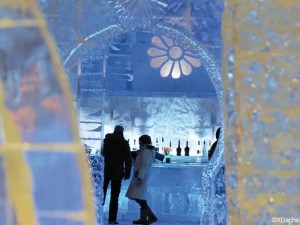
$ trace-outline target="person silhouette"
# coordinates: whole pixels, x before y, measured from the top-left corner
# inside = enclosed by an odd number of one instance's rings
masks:
[[[132,165],[130,149],[128,142],[125,139],[123,135],[124,128],[118,124],[114,129],[113,133],[106,134],[103,147],[102,153],[104,157],[104,183],[103,187],[104,195],[103,205],[104,205],[107,191],[110,181],[111,183],[111,194],[109,208],[109,215],[108,224],[118,224],[117,219],[118,205],[118,201],[121,188],[122,179],[126,180],[130,178],[131,168]]]
[[[152,144],[151,137],[148,135],[143,135],[139,137],[139,142],[140,148],[136,158],[134,162],[134,176],[131,180],[129,187],[125,196],[135,201],[140,205],[140,219],[136,220],[131,223],[136,224],[152,224],[158,220],[147,203],[147,189],[150,172],[150,169],[155,160],[155,148]]]
[[[216,132],[216,140],[211,147],[208,153],[208,155],[209,161],[213,155],[214,152],[216,148],[219,138],[221,130],[220,127],[219,127]]]

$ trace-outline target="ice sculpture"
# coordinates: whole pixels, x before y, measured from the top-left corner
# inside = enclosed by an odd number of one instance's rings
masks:
[[[1,182],[0,203],[0,225],[12,224],[25,225],[53,225],[58,224],[71,225],[94,225],[94,206],[92,200],[92,186],[87,164],[77,132],[76,121],[72,106],[70,91],[63,72],[54,46],[42,17],[38,6],[35,1],[12,0],[0,2],[0,139],[0,178]]]
[[[105,134],[113,131],[115,125],[121,125],[125,128],[124,135],[129,141],[130,146],[133,147],[135,143],[141,135],[145,133],[149,134],[156,143],[160,146],[167,146],[171,142],[173,146],[171,154],[176,155],[175,150],[178,140],[181,140],[183,144],[187,139],[192,150],[190,155],[195,156],[201,142],[201,148],[205,140],[208,146],[209,141],[215,142],[215,130],[220,124],[215,120],[210,117],[217,118],[219,114],[217,97],[205,97],[201,98],[163,97],[117,97],[107,96],[105,99],[105,108],[104,132]],[[164,142],[161,141],[164,137]]]
[[[166,10],[168,5],[166,0],[131,0],[119,1],[109,0],[108,2],[111,6],[116,15],[118,20],[124,27],[128,27],[145,28],[151,26],[152,21],[162,18],[166,14]],[[148,19],[151,18],[151,20]]]
[[[154,57],[151,61],[151,66],[154,68],[160,68],[160,73],[162,77],[166,77],[172,74],[173,79],[178,79],[182,75],[191,75],[193,67],[200,67],[201,63],[199,59],[195,58],[193,54],[188,50],[183,47],[185,46],[180,46],[178,43],[173,41],[172,39],[165,36],[160,37],[155,35],[152,39],[152,43],[154,46],[148,50],[148,55]]]

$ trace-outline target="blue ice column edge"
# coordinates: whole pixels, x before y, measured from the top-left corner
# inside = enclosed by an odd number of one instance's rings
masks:
[[[104,168],[104,158],[100,155],[87,155],[88,160],[89,164],[90,173],[92,177],[94,188],[94,194],[93,198],[95,206],[96,212],[96,224],[98,225],[102,225],[103,223],[103,217],[102,219],[103,213],[103,204],[102,206],[103,200],[103,192],[104,172],[103,174]]]

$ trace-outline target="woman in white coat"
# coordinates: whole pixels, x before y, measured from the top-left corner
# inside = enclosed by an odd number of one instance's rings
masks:
[[[147,203],[147,185],[149,178],[149,171],[152,165],[155,160],[155,147],[152,146],[151,137],[148,135],[143,135],[139,138],[139,142],[140,148],[136,158],[134,162],[134,176],[132,179],[126,194],[126,197],[136,201],[140,206],[140,219],[133,221],[133,224],[152,224],[158,220],[156,216],[155,216],[150,208]]]

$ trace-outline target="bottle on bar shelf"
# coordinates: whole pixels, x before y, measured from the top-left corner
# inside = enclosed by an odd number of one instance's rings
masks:
[[[201,155],[200,154],[200,142],[201,144],[200,140],[198,140],[198,143],[197,156]]]
[[[136,139],[134,139],[133,146],[133,151],[136,151],[138,148],[136,143]]]
[[[185,156],[189,156],[189,151],[190,149],[188,145],[188,141],[186,141],[186,146],[184,150],[185,152]]]
[[[138,151],[136,144],[136,140],[134,139],[133,143],[133,147],[131,151],[131,157],[135,160],[137,156],[137,149]],[[129,144],[129,140],[128,138],[128,142]]]
[[[156,142],[155,151],[157,151],[158,153],[159,149],[158,138],[156,138]]]
[[[178,140],[178,146],[176,150],[177,154],[177,156],[181,156],[181,151],[180,140]]]
[[[170,164],[171,160],[172,148],[172,145],[171,140],[170,140],[168,153],[166,157],[166,162],[167,160]]]
[[[162,136],[162,142],[161,140],[162,144],[161,142],[162,147],[162,151],[164,154],[164,138]]]
[[[205,143],[205,139],[204,142],[202,152],[201,162],[208,162],[208,154],[207,149]]]

